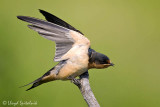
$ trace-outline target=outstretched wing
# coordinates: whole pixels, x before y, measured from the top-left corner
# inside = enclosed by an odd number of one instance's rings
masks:
[[[67,28],[71,30],[73,30],[82,34],[83,36],[83,33],[76,29],[72,26],[66,22],[62,20],[56,16],[53,15],[43,10],[39,9],[40,13],[42,13],[45,17],[47,21],[54,23],[63,27]]]
[[[32,25],[28,25],[28,27],[36,31],[42,36],[50,40],[55,41],[56,45],[56,51],[54,59],[54,61],[60,61],[68,59],[70,57],[62,57],[65,56],[71,56],[66,54],[70,54],[69,50],[74,46],[77,45],[87,45],[89,48],[90,44],[90,41],[85,37],[81,34],[77,32],[56,24],[46,21],[31,17],[25,16],[17,16],[18,18],[31,24]]]

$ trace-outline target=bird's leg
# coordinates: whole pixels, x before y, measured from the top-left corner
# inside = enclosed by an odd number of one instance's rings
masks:
[[[72,83],[76,84],[74,85],[80,86],[80,80],[72,77],[70,76],[67,78],[70,79]]]
[[[80,80],[75,78],[74,78],[70,81],[73,81],[71,82],[78,86],[80,86]]]

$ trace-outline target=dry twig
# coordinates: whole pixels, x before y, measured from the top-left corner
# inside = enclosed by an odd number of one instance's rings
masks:
[[[89,76],[88,71],[86,72],[80,76],[80,79],[74,79],[73,82],[76,86],[77,85],[80,90],[82,95],[83,95],[84,100],[85,100],[89,107],[100,107],[100,106],[93,93],[90,86],[89,80]]]

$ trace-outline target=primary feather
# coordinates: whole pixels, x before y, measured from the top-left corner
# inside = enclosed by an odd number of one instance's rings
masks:
[[[40,11],[45,17],[47,21],[54,23],[69,29],[73,30],[82,34],[83,36],[83,33],[76,29],[72,26],[66,22],[62,20],[56,16],[53,15],[43,10],[39,9]]]

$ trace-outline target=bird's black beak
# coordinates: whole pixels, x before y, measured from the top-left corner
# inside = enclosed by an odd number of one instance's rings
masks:
[[[110,63],[110,66],[114,66],[116,64]]]

